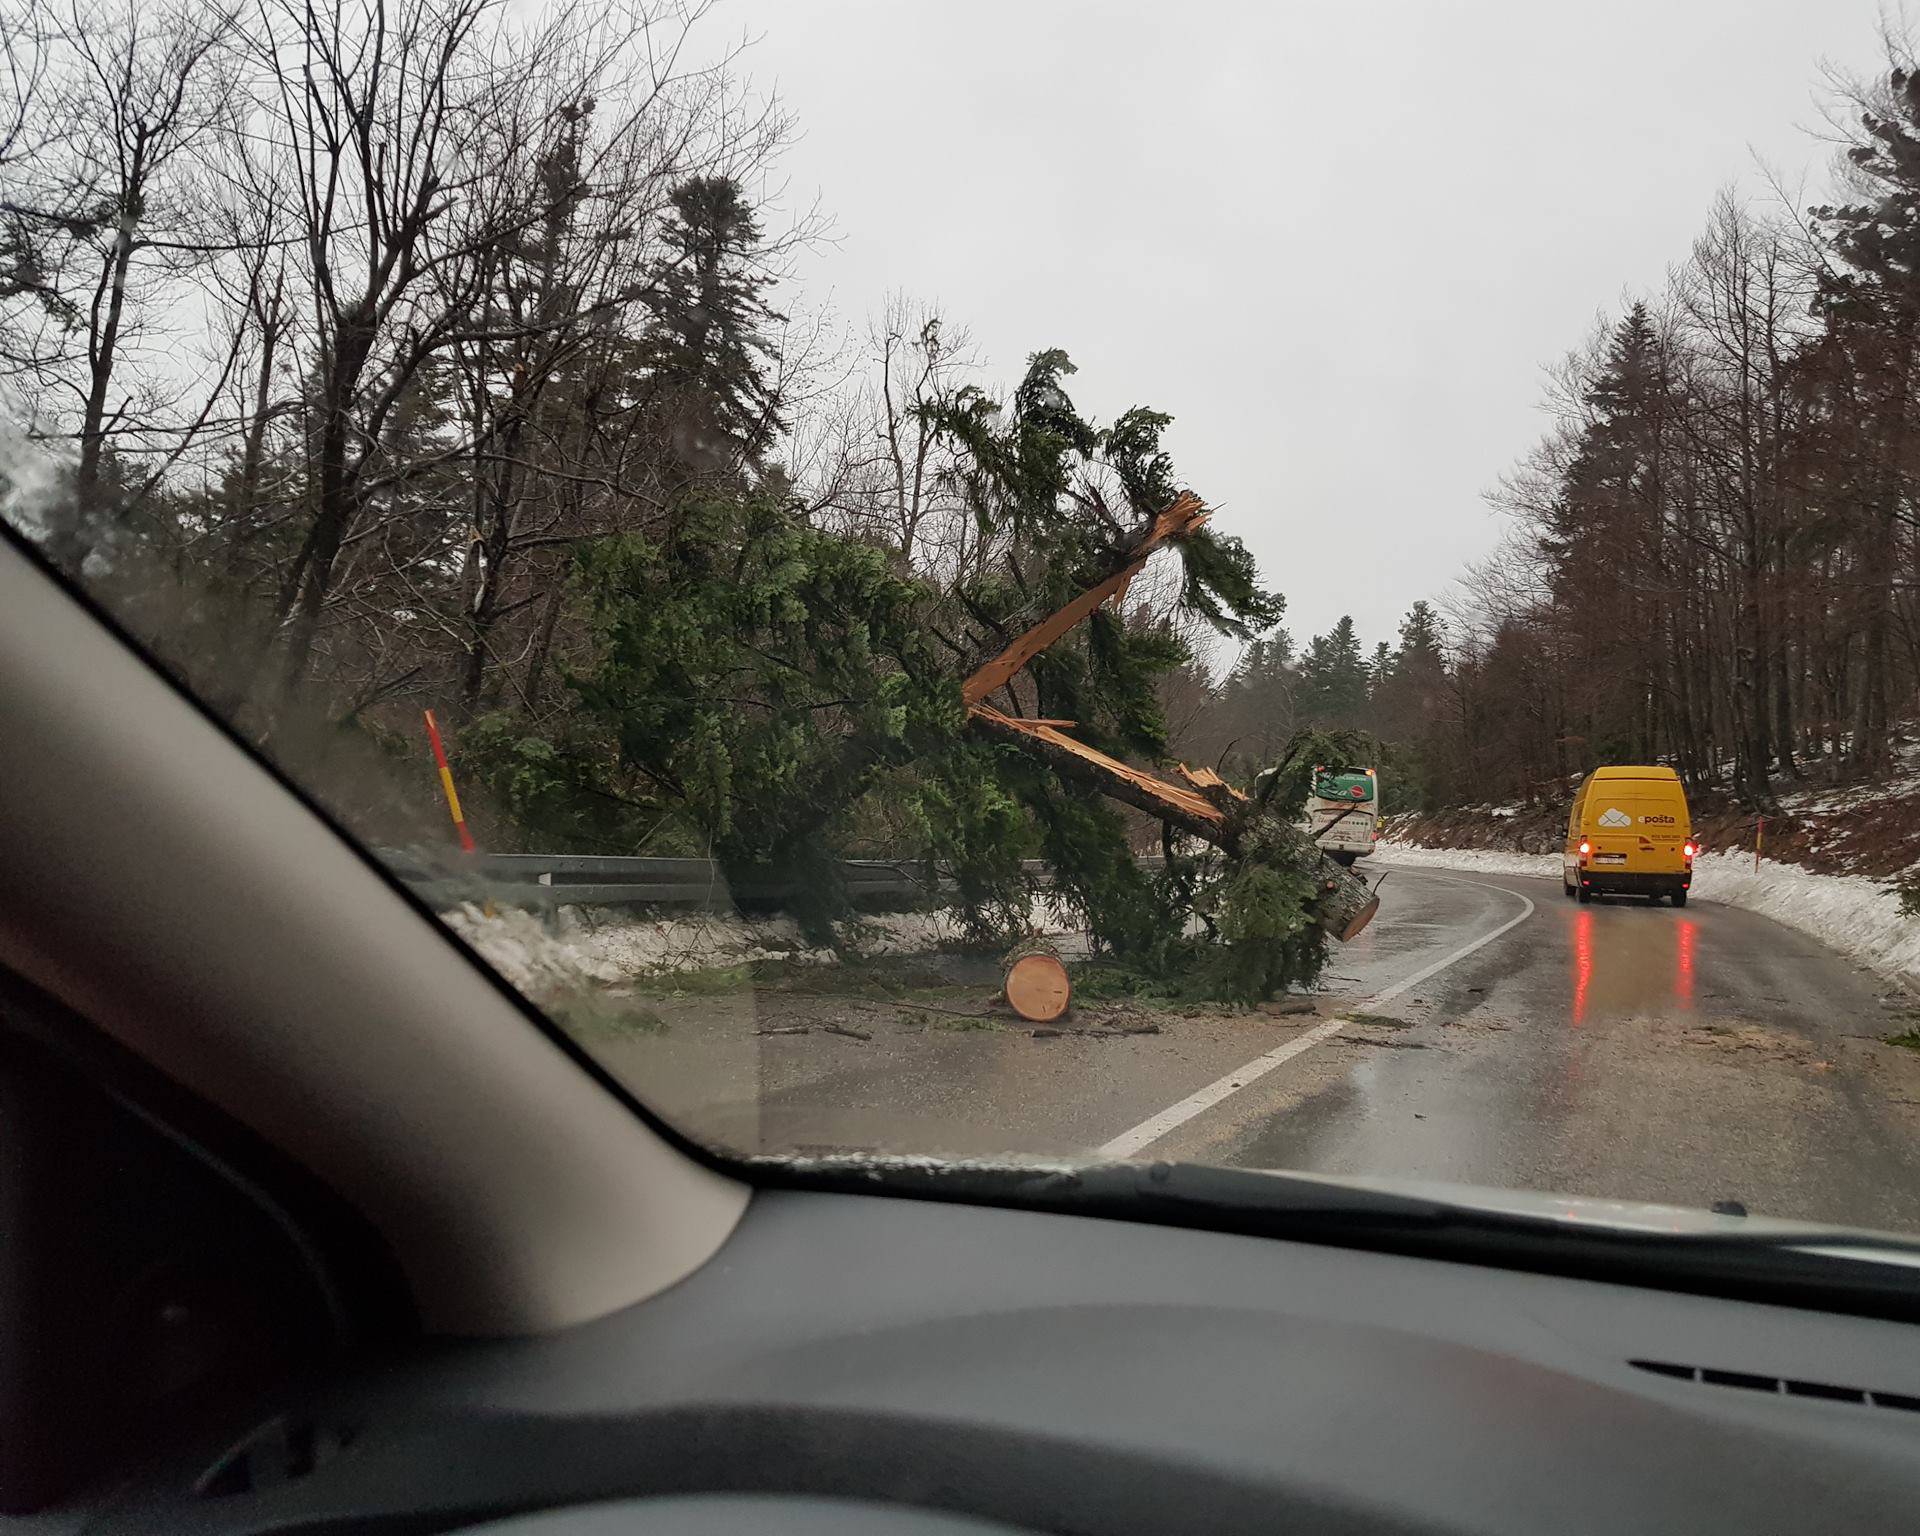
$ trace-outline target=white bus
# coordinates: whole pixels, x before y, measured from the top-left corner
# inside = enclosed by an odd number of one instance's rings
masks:
[[[1316,765],[1301,825],[1329,856],[1347,865],[1372,852],[1380,834],[1378,771],[1370,767],[1331,770]]]

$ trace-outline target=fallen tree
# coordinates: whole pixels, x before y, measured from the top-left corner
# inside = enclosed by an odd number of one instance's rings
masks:
[[[1220,849],[1246,874],[1253,865],[1293,874],[1280,898],[1296,897],[1303,881],[1318,888],[1303,904],[1307,926],[1346,942],[1363,930],[1378,910],[1378,898],[1362,879],[1326,856],[1302,829],[1277,814],[1270,801],[1256,802],[1207,769],[1176,768],[1186,785],[1176,784],[1082,744],[1066,733],[1073,721],[1023,718],[991,707],[986,698],[1007,685],[1026,665],[1106,603],[1117,599],[1157,548],[1193,535],[1210,515],[1189,492],[1156,516],[1119,571],[1032,627],[973,673],[961,687],[972,730],[1036,756],[1056,774],[1132,806]]]
[[[1025,929],[1037,890],[1027,860],[1052,869],[1047,895],[1084,924],[1098,946],[1156,985],[1198,996],[1254,1000],[1318,975],[1328,940],[1356,933],[1373,911],[1373,895],[1291,826],[1305,792],[1306,766],[1271,776],[1256,801],[1205,769],[1173,770],[1160,684],[1193,654],[1176,619],[1185,614],[1243,640],[1274,625],[1284,608],[1239,542],[1212,532],[1202,503],[1177,485],[1158,439],[1169,418],[1139,409],[1100,429],[1078,416],[1061,387],[1065,356],[1042,352],[1007,403],[969,392],[939,410],[932,423],[965,468],[951,488],[965,509],[946,570],[911,569],[885,545],[818,524],[776,490],[706,494],[681,503],[660,535],[607,538],[583,551],[575,578],[592,652],[566,672],[574,708],[538,733],[501,716],[476,722],[461,743],[468,763],[547,849],[705,855],[732,866],[778,867],[814,898],[801,916],[822,940],[847,904],[836,873],[841,856],[912,853],[953,877],[967,922],[981,938],[1003,941]],[[1143,811],[1167,828],[1159,867],[1142,867],[1121,804]],[[1344,759],[1341,743],[1301,742],[1293,758]]]

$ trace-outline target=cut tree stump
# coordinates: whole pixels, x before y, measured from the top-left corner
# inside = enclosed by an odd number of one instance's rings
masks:
[[[1052,945],[1041,939],[1031,938],[1014,947],[1003,960],[1003,991],[1009,1004],[1020,1017],[1034,1023],[1049,1023],[1064,1014],[1071,1001],[1071,983],[1066,968]]]

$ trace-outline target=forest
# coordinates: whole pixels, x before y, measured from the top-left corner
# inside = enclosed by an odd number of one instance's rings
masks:
[[[798,125],[753,89],[708,5],[658,0],[521,8],[483,0],[264,0],[242,5],[15,0],[0,9],[0,471],[6,516],[236,726],[375,842],[447,842],[420,717],[437,712],[481,842],[494,850],[691,854],[829,869],[844,856],[917,858],[950,872],[983,930],[1016,928],[1030,889],[1022,860],[1047,859],[1098,938],[1143,952],[1165,943],[1172,911],[1251,934],[1275,909],[1200,891],[1163,830],[968,732],[956,679],[1112,567],[1114,555],[1184,489],[1206,496],[1205,466],[1172,464],[1162,400],[1096,422],[1073,404],[1071,358],[1041,335],[1015,378],[998,377],[939,303],[900,294],[851,330],[803,309],[790,276],[824,222],[765,194]],[[1758,808],[1792,778],[1882,775],[1920,679],[1914,372],[1920,305],[1920,83],[1893,44],[1884,68],[1837,96],[1835,192],[1815,207],[1724,194],[1663,288],[1612,317],[1552,372],[1549,433],[1493,493],[1507,532],[1497,552],[1369,647],[1349,619],[1298,646],[1245,547],[1211,527],[1156,555],[1138,582],[1009,685],[1001,703],[1135,763],[1216,769],[1234,783],[1318,755],[1378,756],[1392,807],[1553,797],[1568,775],[1602,760],[1661,760]],[[1165,868],[1144,873],[1136,852],[1165,845]]]
[[[1223,692],[1289,690],[1305,719],[1327,709],[1398,744],[1422,804],[1556,801],[1571,777],[1604,762],[1670,762],[1690,784],[1762,813],[1794,782],[1870,781],[1888,774],[1920,684],[1920,506],[1916,331],[1920,316],[1920,81],[1907,45],[1889,37],[1885,70],[1865,83],[1832,78],[1828,119],[1839,147],[1830,195],[1801,208],[1777,185],[1756,201],[1724,191],[1659,292],[1630,302],[1549,372],[1549,431],[1490,496],[1507,523],[1503,542],[1451,594],[1442,666],[1431,661],[1429,615],[1410,615],[1399,646],[1365,656],[1344,625],[1293,658],[1282,640],[1248,650]]]

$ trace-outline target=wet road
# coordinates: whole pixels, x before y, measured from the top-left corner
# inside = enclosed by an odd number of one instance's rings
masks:
[[[1813,940],[1745,911],[1700,901],[1681,911],[1630,898],[1576,905],[1551,881],[1395,870],[1382,897],[1399,900],[1399,918],[1341,954],[1337,969],[1369,989],[1469,927],[1525,918],[1496,941],[1417,985],[1266,1088],[1263,1102],[1231,1103],[1152,1150],[1241,1165],[1422,1178],[1704,1206],[1729,1199],[1774,1216],[1920,1229],[1920,1060],[1881,1038],[1906,1026],[1884,1001],[1887,987]]]
[[[1391,869],[1379,920],[1354,943],[1336,951],[1311,1015],[1161,1014],[1153,1036],[1049,1036],[963,1018],[987,989],[961,990],[949,1015],[855,997],[693,999],[671,1005],[671,1028],[646,1038],[591,1042],[641,1094],[695,1133],[754,1150],[1076,1154],[1151,1133],[1130,1155],[1448,1181],[1704,1206],[1735,1199],[1757,1213],[1920,1231],[1920,1054],[1882,1041],[1913,1022],[1889,1004],[1887,986],[1814,941],[1748,912],[1699,900],[1682,911],[1635,900],[1570,903],[1553,881]],[[815,1024],[806,1036],[765,1035],[798,1021]],[[829,1021],[867,1038],[818,1032]]]

